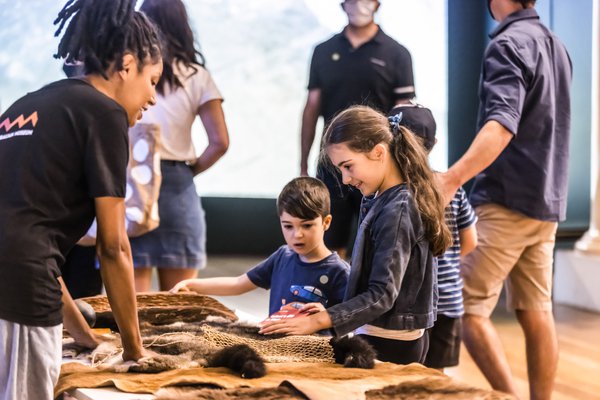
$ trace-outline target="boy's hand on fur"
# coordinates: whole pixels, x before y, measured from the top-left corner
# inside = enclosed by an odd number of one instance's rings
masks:
[[[169,290],[170,293],[187,292],[191,291],[188,287],[188,280],[183,280],[175,285],[172,289]]]
[[[325,308],[322,303],[314,302],[316,303],[308,303],[301,307],[299,311],[300,311],[300,313],[314,314],[325,310]]]

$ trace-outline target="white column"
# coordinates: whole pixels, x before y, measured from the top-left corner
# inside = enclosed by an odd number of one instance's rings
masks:
[[[553,298],[555,302],[587,309],[596,312],[600,312],[600,262],[600,96],[600,0],[594,0],[593,18],[592,57],[592,95],[591,102],[592,118],[591,193],[591,214],[589,231],[575,244],[575,250],[558,249],[555,253]]]
[[[585,234],[575,245],[576,250],[585,254],[596,255],[600,255],[600,159],[600,93],[600,0],[595,0],[593,14],[592,59],[592,97],[591,101],[592,119],[592,146],[591,165],[592,169],[591,174],[591,214],[589,230]]]

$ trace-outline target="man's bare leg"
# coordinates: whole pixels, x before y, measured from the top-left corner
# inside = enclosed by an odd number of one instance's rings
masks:
[[[525,335],[526,343],[527,365],[530,394],[530,400],[546,400],[551,399],[558,360],[558,344],[554,320],[553,316],[551,311],[547,311],[517,310],[516,315]]]

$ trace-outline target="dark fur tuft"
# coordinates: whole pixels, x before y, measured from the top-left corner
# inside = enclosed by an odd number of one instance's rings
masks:
[[[345,337],[340,338],[334,337],[330,340],[330,345],[332,346],[336,363],[342,364],[348,368],[357,368],[370,369],[374,368],[374,362],[377,355],[375,351],[369,343],[363,339],[357,336],[351,337]]]
[[[250,379],[262,377],[266,375],[266,369],[264,361],[255,350],[244,344],[239,344],[222,349],[213,355],[208,362],[208,366],[213,367],[227,367],[240,374],[242,378]]]

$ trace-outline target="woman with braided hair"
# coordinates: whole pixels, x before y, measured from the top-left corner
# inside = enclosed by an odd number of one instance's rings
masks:
[[[124,224],[124,205],[128,143],[127,131],[155,101],[155,87],[162,72],[162,61],[157,30],[144,14],[134,10],[135,0],[69,0],[58,15],[56,36],[65,30],[55,56],[68,62],[83,61],[86,73],[82,78],[60,80],[24,96],[8,108],[0,117],[0,399],[52,399],[61,361],[62,323],[79,345],[91,348],[97,347],[98,341],[79,313],[60,276],[59,268],[69,250],[86,231],[95,216],[98,224],[97,247],[103,281],[122,337],[124,360],[137,360],[147,355],[142,346],[137,317],[131,254]]]

